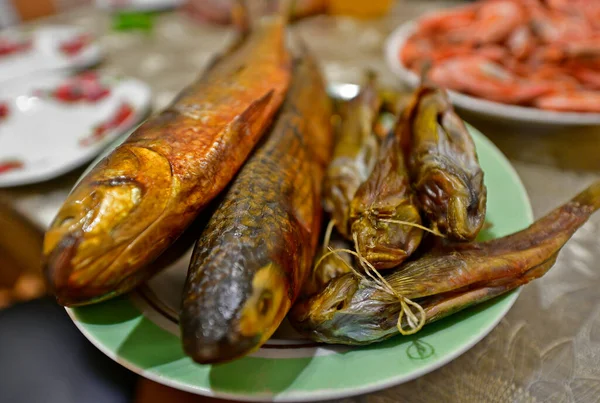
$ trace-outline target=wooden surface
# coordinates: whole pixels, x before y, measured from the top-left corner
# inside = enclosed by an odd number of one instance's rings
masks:
[[[0,201],[0,309],[16,301],[37,298],[45,292],[41,276],[41,261],[40,263],[43,234],[42,230],[18,213],[8,203]]]

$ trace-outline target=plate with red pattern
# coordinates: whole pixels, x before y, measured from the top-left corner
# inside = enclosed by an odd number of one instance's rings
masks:
[[[131,78],[105,76],[89,71],[75,75],[60,73],[37,74],[3,83],[0,87],[0,187],[23,185],[47,180],[65,173],[91,160],[118,136],[131,129],[147,115],[150,105],[150,89],[145,83]]]
[[[77,70],[89,67],[99,62],[103,56],[101,48],[92,35],[76,27],[68,26],[43,26],[27,32],[19,29],[15,29],[0,31],[0,81],[5,82],[14,78],[45,70]]]

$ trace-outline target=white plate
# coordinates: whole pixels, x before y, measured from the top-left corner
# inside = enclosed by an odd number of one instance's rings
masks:
[[[73,70],[86,68],[99,62],[103,55],[100,47],[89,34],[78,28],[69,26],[43,26],[28,33],[15,30],[8,30],[0,32],[0,38],[27,40],[31,40],[31,47],[27,50],[7,55],[0,55],[0,82],[5,82],[14,78],[45,70],[51,70],[64,69]],[[61,49],[61,45],[74,40],[82,35],[87,36],[89,39],[81,50],[71,55],[65,54]]]
[[[174,8],[180,6],[185,3],[185,0],[96,0],[96,6],[102,9],[111,10],[134,11],[142,12],[159,11]]]
[[[509,105],[486,100],[463,94],[450,90],[449,95],[451,101],[456,106],[483,116],[508,121],[514,121],[550,125],[600,125],[600,113],[554,112],[528,107]],[[418,75],[404,66],[399,57],[400,51],[409,37],[416,29],[417,23],[412,21],[399,26],[388,38],[385,45],[385,55],[388,66],[401,80],[413,88],[417,87],[420,81]]]
[[[150,89],[146,84],[131,78],[115,78],[99,76],[103,83],[110,90],[109,94],[97,101],[82,101],[67,103],[58,100],[49,93],[70,77],[63,73],[48,73],[29,76],[0,86],[0,105],[7,105],[8,115],[0,120],[0,172],[0,187],[23,185],[47,180],[67,172],[89,161],[118,136],[140,122],[148,112],[150,104]],[[131,107],[131,113],[119,125],[114,120],[99,137],[89,137],[97,126],[111,121],[123,104]],[[16,161],[16,169],[3,169],[4,164],[11,161]]]

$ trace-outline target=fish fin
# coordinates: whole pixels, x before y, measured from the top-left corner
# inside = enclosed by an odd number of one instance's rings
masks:
[[[240,132],[244,132],[251,127],[256,122],[258,117],[265,113],[266,110],[274,95],[275,90],[271,90],[260,98],[250,104],[246,110],[236,117],[232,124],[233,126],[237,126],[237,128]]]
[[[596,181],[583,191],[574,198],[573,201],[590,207],[595,210],[600,208],[600,181]]]
[[[314,233],[315,229],[311,227],[310,223],[316,214],[320,214],[320,202],[314,199],[307,203],[305,199],[299,199],[295,198],[292,202],[292,213],[295,218],[306,233]],[[314,187],[315,186],[311,180],[308,186]],[[313,188],[312,194],[317,195]]]

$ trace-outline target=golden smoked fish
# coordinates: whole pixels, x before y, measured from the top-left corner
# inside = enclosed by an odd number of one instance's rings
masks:
[[[184,90],[168,108],[144,123],[121,145],[105,158],[79,183],[66,200],[44,238],[45,272],[49,286],[60,304],[69,306],[93,303],[127,292],[154,274],[148,263],[154,260],[177,238],[207,204],[226,187],[262,136],[284,99],[291,76],[291,59],[284,42],[286,22],[282,16],[267,16],[260,19],[249,33],[226,53],[215,61],[199,80]]]

